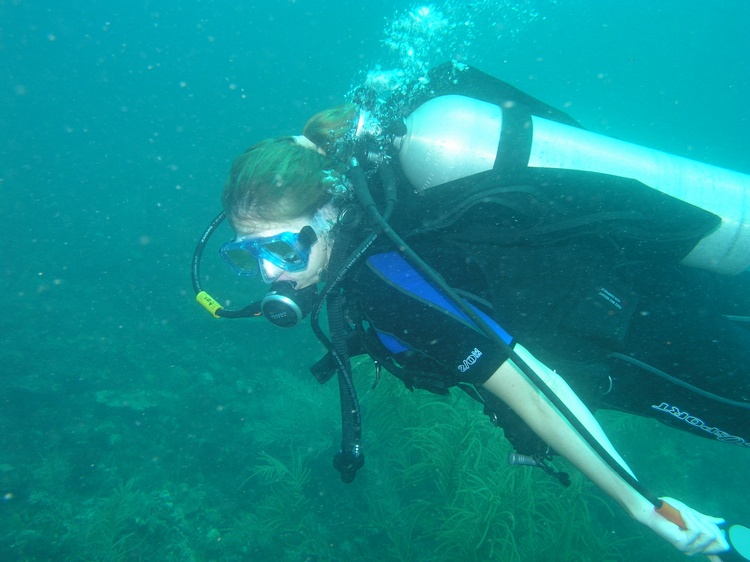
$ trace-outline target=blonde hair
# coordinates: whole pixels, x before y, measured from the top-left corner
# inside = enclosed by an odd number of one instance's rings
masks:
[[[303,217],[311,217],[324,205],[332,199],[331,188],[332,172],[326,169],[326,158],[319,153],[296,143],[292,137],[279,137],[261,141],[249,149],[234,161],[223,190],[222,201],[230,224],[234,227],[238,224],[256,221],[269,222],[282,222]]]
[[[335,142],[342,138],[353,129],[355,122],[358,117],[358,112],[356,106],[352,104],[345,104],[334,108],[324,110],[316,114],[308,120],[303,129],[303,135],[328,154],[333,154],[333,146]]]
[[[292,137],[277,137],[259,142],[234,161],[223,190],[222,200],[228,220],[234,228],[241,222],[245,226],[253,221],[270,222],[282,222],[303,217],[311,217],[323,206],[344,193],[342,174],[345,162],[333,160],[339,155],[334,154],[334,144],[354,129],[358,115],[357,107],[352,104],[346,104],[319,112],[308,120],[302,134],[316,146],[309,147],[299,143]]]

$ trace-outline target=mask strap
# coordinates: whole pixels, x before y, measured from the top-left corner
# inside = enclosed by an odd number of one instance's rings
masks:
[[[308,250],[318,241],[318,237],[315,231],[311,226],[307,225],[299,232],[298,239],[299,243],[304,249]]]

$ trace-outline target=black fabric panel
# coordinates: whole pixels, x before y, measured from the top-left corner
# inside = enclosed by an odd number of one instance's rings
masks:
[[[504,246],[525,244],[544,245],[583,235],[611,238],[614,250],[629,259],[652,259],[680,261],[700,239],[720,225],[720,218],[711,213],[658,192],[637,181],[601,174],[564,170],[528,169],[522,172],[524,183],[507,184],[505,175],[490,171],[446,184],[401,201],[393,222],[402,236],[413,237],[425,232],[440,230],[444,233],[455,233],[459,239],[466,241],[489,242]]]
[[[457,69],[452,63],[445,63],[428,72],[429,87],[423,90],[419,84],[410,87],[421,92],[414,98],[408,109],[407,114],[429,99],[444,95],[464,95],[503,107],[516,106],[522,106],[528,113],[576,127],[581,127],[579,123],[565,113],[531,96],[509,84],[501,80],[472,67],[466,67],[462,70]]]

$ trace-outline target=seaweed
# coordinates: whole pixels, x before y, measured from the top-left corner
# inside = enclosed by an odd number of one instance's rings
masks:
[[[81,559],[87,562],[117,562],[126,560],[145,542],[145,537],[139,537],[141,527],[138,522],[139,517],[148,513],[149,503],[145,496],[134,489],[134,482],[132,478],[115,489],[111,495],[100,500],[96,506],[87,514],[87,523]]]

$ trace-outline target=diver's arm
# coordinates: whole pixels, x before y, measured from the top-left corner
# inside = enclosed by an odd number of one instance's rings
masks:
[[[616,450],[591,412],[563,378],[540,361],[521,345],[516,343],[513,349],[518,355],[557,396],[604,448],[632,477],[636,476]],[[530,383],[535,392],[538,390]],[[563,417],[558,413],[559,418]]]
[[[652,510],[652,505],[633,490],[595,453],[547,400],[522,373],[514,363],[510,360],[503,363],[497,371],[484,383],[484,387],[503,401],[518,414],[531,429],[553,449],[568,460],[604,491],[627,510],[633,516],[644,508],[644,502]],[[545,381],[569,407],[575,402],[581,403],[579,399],[559,376],[550,372]],[[593,416],[589,413],[590,420],[581,420],[601,443],[601,436],[606,437]],[[613,451],[611,444],[606,440],[608,450]]]
[[[688,554],[721,552],[727,548],[722,531],[716,526],[715,521],[685,506],[681,511],[689,529],[683,530],[657,513],[653,505],[630,486],[596,454],[577,432],[533,385],[513,362],[509,360],[504,362],[484,384],[485,388],[512,408],[536,434],[558,453],[562,455],[608,495],[617,502],[635,519],[650,528],[680,550]],[[519,354],[565,403],[603,446],[627,469],[627,466],[617,454],[596,420],[568,385],[555,373],[550,370],[517,344],[516,349]]]

